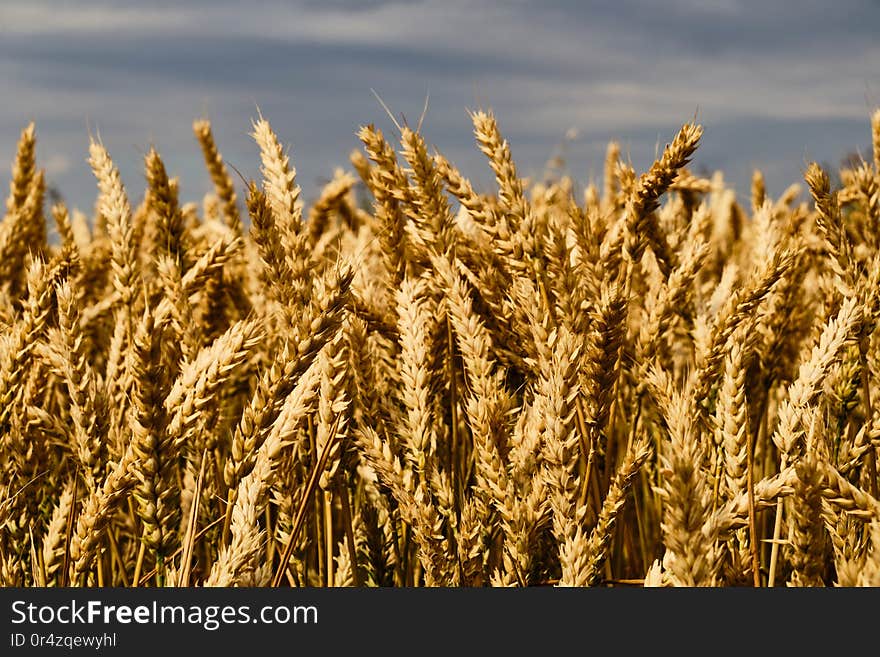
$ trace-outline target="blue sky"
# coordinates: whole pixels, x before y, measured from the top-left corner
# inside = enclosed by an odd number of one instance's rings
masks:
[[[390,133],[394,127],[370,91],[375,89],[395,113],[417,122],[427,94],[431,98],[424,126],[427,138],[485,188],[492,180],[474,145],[466,109],[492,106],[524,175],[537,173],[569,130],[578,130],[566,152],[572,175],[581,181],[600,175],[605,143],[617,138],[636,167],[642,170],[679,126],[696,115],[707,131],[694,166],[709,170],[721,168],[744,199],[753,167],[764,169],[772,195],[799,179],[809,160],[835,163],[846,153],[870,144],[869,114],[880,102],[880,3],[854,0],[773,3],[732,0],[668,0],[656,3],[499,0],[439,0],[386,2],[181,0],[176,2],[3,0],[0,4],[0,77],[4,90],[0,111],[0,160],[10,163],[19,131],[31,118],[37,122],[39,160],[68,202],[90,211],[96,190],[86,160],[89,129],[100,133],[135,201],[143,194],[142,155],[154,143],[173,175],[180,175],[183,200],[199,200],[211,187],[190,129],[193,118],[210,117],[223,156],[247,177],[258,175],[258,152],[247,134],[258,107],[290,149],[308,200],[357,145],[358,126],[372,121]]]

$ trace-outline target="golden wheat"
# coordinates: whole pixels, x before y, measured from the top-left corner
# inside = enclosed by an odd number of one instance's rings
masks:
[[[147,187],[134,210],[107,148],[93,140],[88,156],[98,184],[94,218],[59,203],[50,208],[59,239],[49,239],[44,212],[45,183],[33,123],[21,133],[0,231],[0,535],[0,583],[5,586],[234,586],[604,586],[877,585],[880,577],[880,408],[880,110],[870,120],[873,156],[839,172],[840,186],[816,163],[806,169],[807,201],[795,185],[772,199],[760,171],[753,173],[749,207],[742,207],[720,173],[704,179],[688,170],[704,131],[685,123],[648,170],[639,174],[610,142],[601,179],[581,189],[557,166],[540,182],[523,179],[493,113],[472,113],[476,147],[485,155],[496,186],[480,189],[411,127],[400,127],[399,147],[372,125],[360,128],[351,172],[339,169],[306,210],[288,151],[262,115],[252,126],[264,178],[237,192],[207,120],[194,121],[193,130],[214,187],[200,206],[180,201],[178,183],[152,148],[144,159]]]

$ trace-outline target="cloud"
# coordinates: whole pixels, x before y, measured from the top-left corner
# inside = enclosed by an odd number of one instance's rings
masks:
[[[46,169],[49,176],[51,177],[65,174],[72,168],[73,164],[69,156],[61,153],[55,153],[50,155],[42,161],[43,165]]]
[[[866,140],[869,106],[880,103],[880,48],[874,34],[880,15],[877,3],[849,0],[829,10],[826,3],[805,0],[792,12],[790,4],[741,0],[589,3],[572,0],[436,0],[348,3],[340,0],[242,3],[231,0],[51,2],[7,0],[0,5],[0,70],[8,101],[0,107],[0,156],[11,158],[19,128],[31,117],[37,120],[41,149],[71,162],[50,172],[59,187],[83,208],[92,204],[94,183],[84,162],[88,128],[99,129],[137,197],[142,188],[141,155],[154,142],[193,199],[210,189],[190,131],[190,119],[205,113],[213,120],[223,154],[247,175],[257,175],[256,150],[246,133],[258,104],[293,151],[306,194],[337,165],[344,165],[359,124],[372,121],[391,126],[369,90],[374,87],[395,111],[415,120],[429,91],[431,103],[426,125],[427,137],[487,184],[492,181],[475,149],[465,108],[491,104],[525,171],[539,168],[568,128],[578,129],[583,138],[571,146],[571,157],[583,173],[600,167],[604,141],[613,137],[626,141],[636,163],[644,163],[694,113],[706,126],[706,139],[696,159],[738,170],[734,181],[745,186],[752,166],[772,166],[777,180],[797,178],[808,145],[819,158],[832,158]]]

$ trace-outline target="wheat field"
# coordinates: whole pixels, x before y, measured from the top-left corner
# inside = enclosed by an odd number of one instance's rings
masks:
[[[151,148],[143,162],[147,186],[134,206],[106,147],[92,140],[88,157],[98,188],[92,216],[58,203],[48,209],[33,124],[20,134],[0,240],[0,582],[13,586],[880,586],[880,408],[880,109],[865,128],[873,138],[873,159],[830,174],[814,163],[778,199],[767,195],[761,173],[754,172],[750,205],[740,203],[719,172],[706,179],[688,169],[704,131],[685,123],[646,172],[637,172],[610,142],[602,178],[581,188],[566,174],[523,179],[492,112],[472,112],[475,141],[495,177],[492,189],[479,190],[445,157],[406,124],[387,136],[371,124],[361,128],[349,171],[338,170],[309,207],[302,201],[292,155],[262,116],[252,124],[263,179],[237,185],[219,151],[207,119],[192,124],[215,190],[198,203],[183,203],[159,153]]]

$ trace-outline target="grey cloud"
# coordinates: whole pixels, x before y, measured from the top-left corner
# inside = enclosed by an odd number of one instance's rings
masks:
[[[257,175],[257,152],[246,133],[258,106],[293,149],[294,159],[307,195],[339,165],[345,165],[359,124],[374,121],[394,131],[369,89],[375,88],[395,111],[415,120],[430,91],[426,136],[485,186],[492,178],[474,146],[465,107],[493,106],[525,174],[538,171],[568,127],[577,127],[583,136],[568,149],[573,172],[582,177],[599,169],[606,139],[622,139],[637,166],[643,167],[681,123],[697,112],[707,131],[696,164],[725,168],[741,190],[746,190],[752,166],[766,167],[772,192],[799,178],[805,156],[830,161],[868,141],[867,120],[870,105],[880,103],[880,46],[874,37],[880,13],[877,3],[854,0],[831,5],[811,0],[795,3],[681,0],[658,3],[615,2],[426,0],[419,2],[358,2],[328,1],[238,3],[231,0],[33,2],[7,0],[0,7],[0,74],[8,101],[0,107],[0,157],[10,160],[19,128],[30,118],[37,118],[40,156],[55,159],[54,182],[81,208],[92,205],[94,184],[84,161],[89,128],[99,129],[137,198],[144,183],[139,160],[149,142],[157,145],[174,173],[180,174],[185,195],[197,200],[210,186],[190,131],[190,119],[205,113],[213,120],[223,155],[246,175]]]

